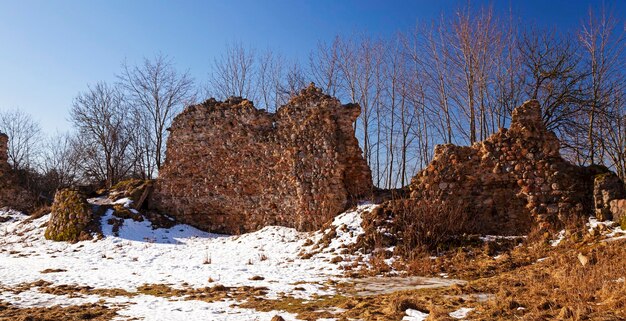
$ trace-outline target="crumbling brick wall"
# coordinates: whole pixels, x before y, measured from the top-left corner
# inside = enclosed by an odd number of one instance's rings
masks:
[[[344,105],[311,85],[272,114],[255,108],[247,99],[232,98],[222,102],[211,99],[201,104],[186,108],[173,122],[167,144],[166,161],[160,172],[150,202],[151,207],[174,216],[181,221],[209,231],[235,234],[255,230],[268,225],[281,225],[306,230],[317,228],[347,207],[351,201],[368,195],[372,190],[371,172],[364,159],[352,127],[360,112],[359,105]]]
[[[430,198],[439,199],[456,204],[468,211],[475,222],[476,232],[499,234],[521,234],[527,232],[535,224],[552,227],[562,225],[573,217],[593,214],[594,176],[603,172],[600,167],[581,167],[570,164],[560,156],[558,139],[554,134],[546,129],[542,120],[540,104],[532,99],[513,111],[510,130],[503,129],[482,142],[466,147],[451,145],[440,145],[436,147],[433,160],[430,165],[413,178],[410,186],[412,199]]]

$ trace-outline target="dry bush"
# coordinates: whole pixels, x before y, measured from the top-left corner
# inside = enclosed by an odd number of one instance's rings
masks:
[[[425,253],[433,253],[459,245],[462,240],[461,236],[472,229],[472,225],[469,215],[461,206],[457,206],[437,200],[404,200],[390,201],[385,203],[371,212],[363,214],[363,226],[366,233],[359,237],[356,247],[369,251],[373,251],[378,248],[387,248],[395,245],[394,253],[407,258],[421,256]]]
[[[385,257],[383,253],[384,252],[378,252],[373,255],[369,261],[369,262],[371,266],[368,272],[375,275],[391,272],[391,268],[385,261]]]
[[[440,249],[447,246],[456,240],[458,235],[465,233],[470,224],[468,214],[459,206],[451,206],[450,203],[444,203],[440,201],[420,200],[416,201],[411,201],[399,202],[396,208],[396,221],[401,229],[401,234],[402,242],[398,244],[404,253],[410,253],[417,249],[421,248],[433,251]]]

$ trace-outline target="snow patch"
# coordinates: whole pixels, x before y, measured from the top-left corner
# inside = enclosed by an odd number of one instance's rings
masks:
[[[423,321],[427,319],[429,315],[429,313],[425,313],[418,310],[409,309],[405,310],[406,316],[404,316],[402,320],[405,321]]]
[[[557,247],[565,238],[566,231],[565,230],[561,230],[557,235],[555,240],[550,241],[551,246],[553,247]]]
[[[469,313],[475,309],[473,308],[461,308],[453,312],[449,313],[449,316],[456,319],[462,319],[466,318]]]

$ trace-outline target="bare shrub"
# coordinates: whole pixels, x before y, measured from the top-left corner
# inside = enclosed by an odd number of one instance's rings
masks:
[[[420,200],[415,202],[400,202],[396,210],[397,216],[396,221],[402,228],[402,232],[401,236],[404,241],[397,246],[403,247],[406,254],[416,248],[423,248],[433,251],[455,240],[457,236],[466,232],[470,224],[468,215],[464,208],[460,206],[454,206],[449,203],[440,201]]]
[[[472,230],[472,225],[469,213],[463,206],[437,200],[400,200],[387,202],[369,213],[364,213],[364,224],[365,234],[359,238],[356,246],[370,251],[379,248],[395,246],[394,253],[407,257],[420,256],[425,252],[436,252],[450,247],[459,240],[459,236]]]

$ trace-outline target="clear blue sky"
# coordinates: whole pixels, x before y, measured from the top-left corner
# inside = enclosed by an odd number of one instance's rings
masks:
[[[269,48],[291,59],[305,60],[318,41],[330,41],[337,34],[367,33],[377,36],[384,36],[413,27],[417,21],[429,21],[442,14],[452,14],[455,9],[468,2],[451,0],[377,1],[306,0],[276,1],[267,0],[247,1],[226,0],[222,1],[56,0],[33,1],[29,0],[0,0],[0,110],[17,107],[33,115],[48,133],[69,128],[68,111],[76,94],[97,81],[113,81],[123,59],[132,64],[160,52],[173,57],[179,69],[188,69],[197,81],[204,82],[214,57],[219,55],[227,43],[235,41],[261,49]],[[473,7],[493,3],[497,11],[506,11],[510,5],[516,15],[529,23],[554,26],[563,30],[571,30],[581,21],[590,7],[599,8],[604,3],[617,16],[626,17],[626,1],[537,0],[471,1]]]

